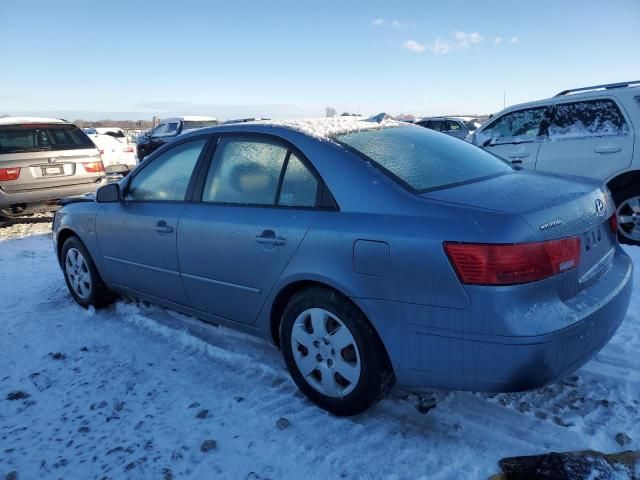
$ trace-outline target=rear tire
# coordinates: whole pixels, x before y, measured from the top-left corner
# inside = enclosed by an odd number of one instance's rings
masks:
[[[91,306],[97,309],[104,307],[114,302],[115,296],[106,286],[101,278],[89,253],[78,237],[71,236],[64,243],[61,251],[60,262],[68,289],[75,301],[84,308]]]
[[[301,391],[313,402],[321,408],[339,416],[349,416],[359,414],[384,397],[394,384],[395,378],[383,344],[362,312],[346,298],[329,289],[314,287],[299,292],[291,298],[283,313],[280,332],[281,344],[284,359],[294,381]]]
[[[616,208],[616,212],[618,219],[618,239],[620,243],[631,245],[640,245],[640,190],[635,187],[628,187],[612,194]]]

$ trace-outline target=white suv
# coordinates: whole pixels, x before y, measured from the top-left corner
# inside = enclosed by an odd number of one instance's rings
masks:
[[[640,245],[640,81],[635,81],[565,90],[550,99],[512,106],[498,113],[485,124],[467,137],[467,141],[479,146],[519,166],[541,171],[590,177],[604,181],[611,191],[618,208],[618,231],[621,242]]]

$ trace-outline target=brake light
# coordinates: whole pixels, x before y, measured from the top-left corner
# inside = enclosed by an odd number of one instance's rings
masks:
[[[125,147],[124,149],[123,147],[123,152],[128,153],[133,153],[133,147]]]
[[[84,168],[86,172],[93,173],[97,173],[106,171],[105,170],[102,161],[96,161],[92,162],[89,162],[83,163]]]
[[[0,181],[10,181],[15,180],[19,177],[21,169],[20,167],[14,167],[10,168],[0,168]]]
[[[487,285],[512,285],[532,282],[544,279],[578,266],[580,261],[580,237],[572,237],[564,239],[533,243],[519,244],[477,244],[444,242],[444,248],[460,279],[464,284]]]
[[[618,221],[617,212],[614,212],[609,219],[609,223],[612,233],[617,234],[618,226]]]

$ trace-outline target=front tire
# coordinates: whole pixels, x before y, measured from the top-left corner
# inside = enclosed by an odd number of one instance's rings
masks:
[[[105,285],[101,278],[89,253],[78,237],[72,236],[65,241],[62,247],[60,261],[66,283],[70,293],[76,302],[85,309],[91,306],[97,308],[101,308],[108,305],[113,302],[114,296]]]
[[[395,380],[384,346],[368,321],[359,309],[348,300],[334,291],[322,288],[311,288],[297,293],[292,297],[284,311],[281,324],[281,344],[285,362],[296,384],[305,395],[318,406],[338,416],[347,416],[359,414],[381,399],[391,388]]]
[[[618,222],[618,239],[620,243],[631,245],[640,245],[640,191],[635,188],[628,188],[617,192],[613,195],[617,210],[616,211]]]

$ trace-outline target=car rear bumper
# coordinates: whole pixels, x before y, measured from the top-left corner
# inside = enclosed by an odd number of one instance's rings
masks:
[[[59,206],[58,202],[61,198],[81,195],[94,192],[100,187],[107,184],[107,177],[101,177],[94,182],[65,186],[44,188],[12,193],[3,192],[0,188],[0,215],[7,216],[17,216],[40,211],[47,211],[56,210]]]
[[[554,323],[557,328],[537,335],[515,335],[511,331],[504,335],[471,333],[428,326],[421,321],[422,315],[442,315],[451,324],[455,324],[457,316],[470,314],[466,310],[473,309],[473,304],[466,309],[446,309],[391,302],[356,299],[374,323],[387,349],[399,384],[410,389],[439,388],[491,392],[504,392],[528,390],[550,383],[574,371],[588,361],[610,340],[626,315],[632,289],[633,267],[630,258],[618,247],[609,269],[598,280],[570,301],[555,300],[558,304],[542,310],[545,316],[555,311],[555,318],[539,318],[547,325]],[[481,307],[475,313],[478,321],[489,322],[496,320]],[[536,322],[539,317],[522,315],[521,322]],[[504,315],[511,315],[509,304],[503,306]],[[375,321],[381,319],[404,319],[405,321]]]

